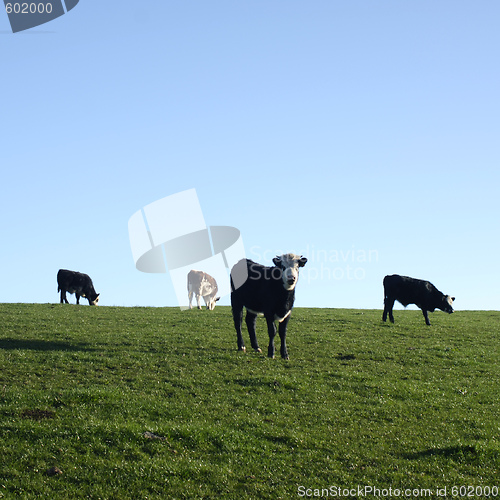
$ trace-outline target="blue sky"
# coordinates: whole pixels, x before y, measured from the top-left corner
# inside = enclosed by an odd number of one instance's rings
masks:
[[[456,296],[455,309],[499,309],[499,292],[500,68],[498,64],[500,3],[488,0],[476,4],[458,0],[381,1],[283,0],[104,2],[100,0],[82,0],[74,9],[58,19],[28,31],[12,34],[6,13],[0,16],[0,49],[2,97],[0,135],[1,195],[0,302],[58,302],[56,274],[60,267],[89,273],[104,305],[177,306],[169,274],[145,274],[135,269],[129,241],[128,220],[136,211],[161,198],[195,187],[207,225],[228,225],[240,229],[247,256],[268,266],[276,253],[292,251],[310,257],[297,287],[296,306],[383,308],[382,277],[395,273],[431,280],[442,292]]]

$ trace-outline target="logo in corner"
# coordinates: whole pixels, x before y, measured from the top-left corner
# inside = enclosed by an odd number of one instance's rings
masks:
[[[42,0],[12,1],[4,0],[5,7],[13,33],[29,29],[51,21],[63,15],[73,9],[79,2],[79,0]]]

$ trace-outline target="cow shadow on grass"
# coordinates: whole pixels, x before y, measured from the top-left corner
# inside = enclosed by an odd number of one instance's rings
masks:
[[[7,350],[24,350],[47,351],[93,351],[96,349],[89,347],[83,343],[76,344],[72,343],[56,341],[47,341],[36,339],[28,340],[30,339],[14,339],[9,338],[5,339],[0,339],[0,349]]]

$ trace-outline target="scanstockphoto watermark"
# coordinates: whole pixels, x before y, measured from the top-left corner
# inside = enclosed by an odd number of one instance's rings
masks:
[[[352,488],[333,486],[326,488],[308,488],[302,485],[298,487],[297,493],[299,497],[312,498],[363,498],[367,497],[384,498],[396,498],[401,497],[412,498],[431,498],[436,494],[436,490],[425,488],[395,488],[391,487],[385,488],[381,488],[369,485]]]
[[[358,248],[353,245],[348,248],[331,249],[317,248],[313,245],[308,245],[304,248],[296,253],[308,259],[308,263],[301,273],[301,279],[309,283],[317,281],[328,281],[353,280],[360,281],[365,279],[369,266],[379,261],[379,252],[375,249],[366,249]],[[276,255],[280,255],[284,253],[281,249],[265,249],[255,244],[249,251],[249,258],[261,263],[271,261]]]
[[[499,488],[497,485],[493,486],[471,486],[459,485],[430,488],[409,488],[379,487],[370,485],[351,487],[346,487],[330,486],[326,488],[313,488],[300,485],[297,490],[298,497],[309,498],[366,498],[368,497],[381,498],[462,498],[466,497],[473,498],[497,498],[499,495]]]

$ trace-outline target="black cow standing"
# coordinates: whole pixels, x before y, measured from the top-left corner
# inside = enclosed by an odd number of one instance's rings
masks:
[[[231,301],[234,323],[237,334],[238,350],[246,351],[242,335],[243,307],[247,309],[246,322],[252,347],[255,351],[260,352],[256,335],[256,319],[258,314],[263,314],[267,322],[269,338],[268,356],[273,358],[275,350],[274,339],[276,332],[275,320],[279,320],[279,326],[278,330],[281,341],[280,353],[283,359],[289,359],[286,344],[286,331],[295,296],[295,287],[297,283],[299,274],[299,267],[303,267],[308,262],[306,258],[289,253],[274,258],[273,262],[276,267],[266,267],[247,259],[241,259],[231,270],[231,284],[232,288]]]
[[[98,305],[99,297],[95,290],[91,279],[87,274],[63,269],[60,269],[57,274],[58,292],[60,291],[60,303],[69,303],[66,296],[66,292],[76,295],[76,303],[79,304],[80,297],[84,297],[88,299],[90,305]]]
[[[391,322],[394,323],[393,308],[395,300],[399,301],[404,307],[410,304],[415,304],[421,309],[427,325],[431,325],[428,316],[428,311],[433,312],[436,308],[448,313],[453,313],[452,303],[456,298],[445,295],[436,288],[433,284],[428,281],[397,275],[391,275],[385,277],[383,281],[384,291],[384,305],[383,320],[385,323],[388,313]]]

